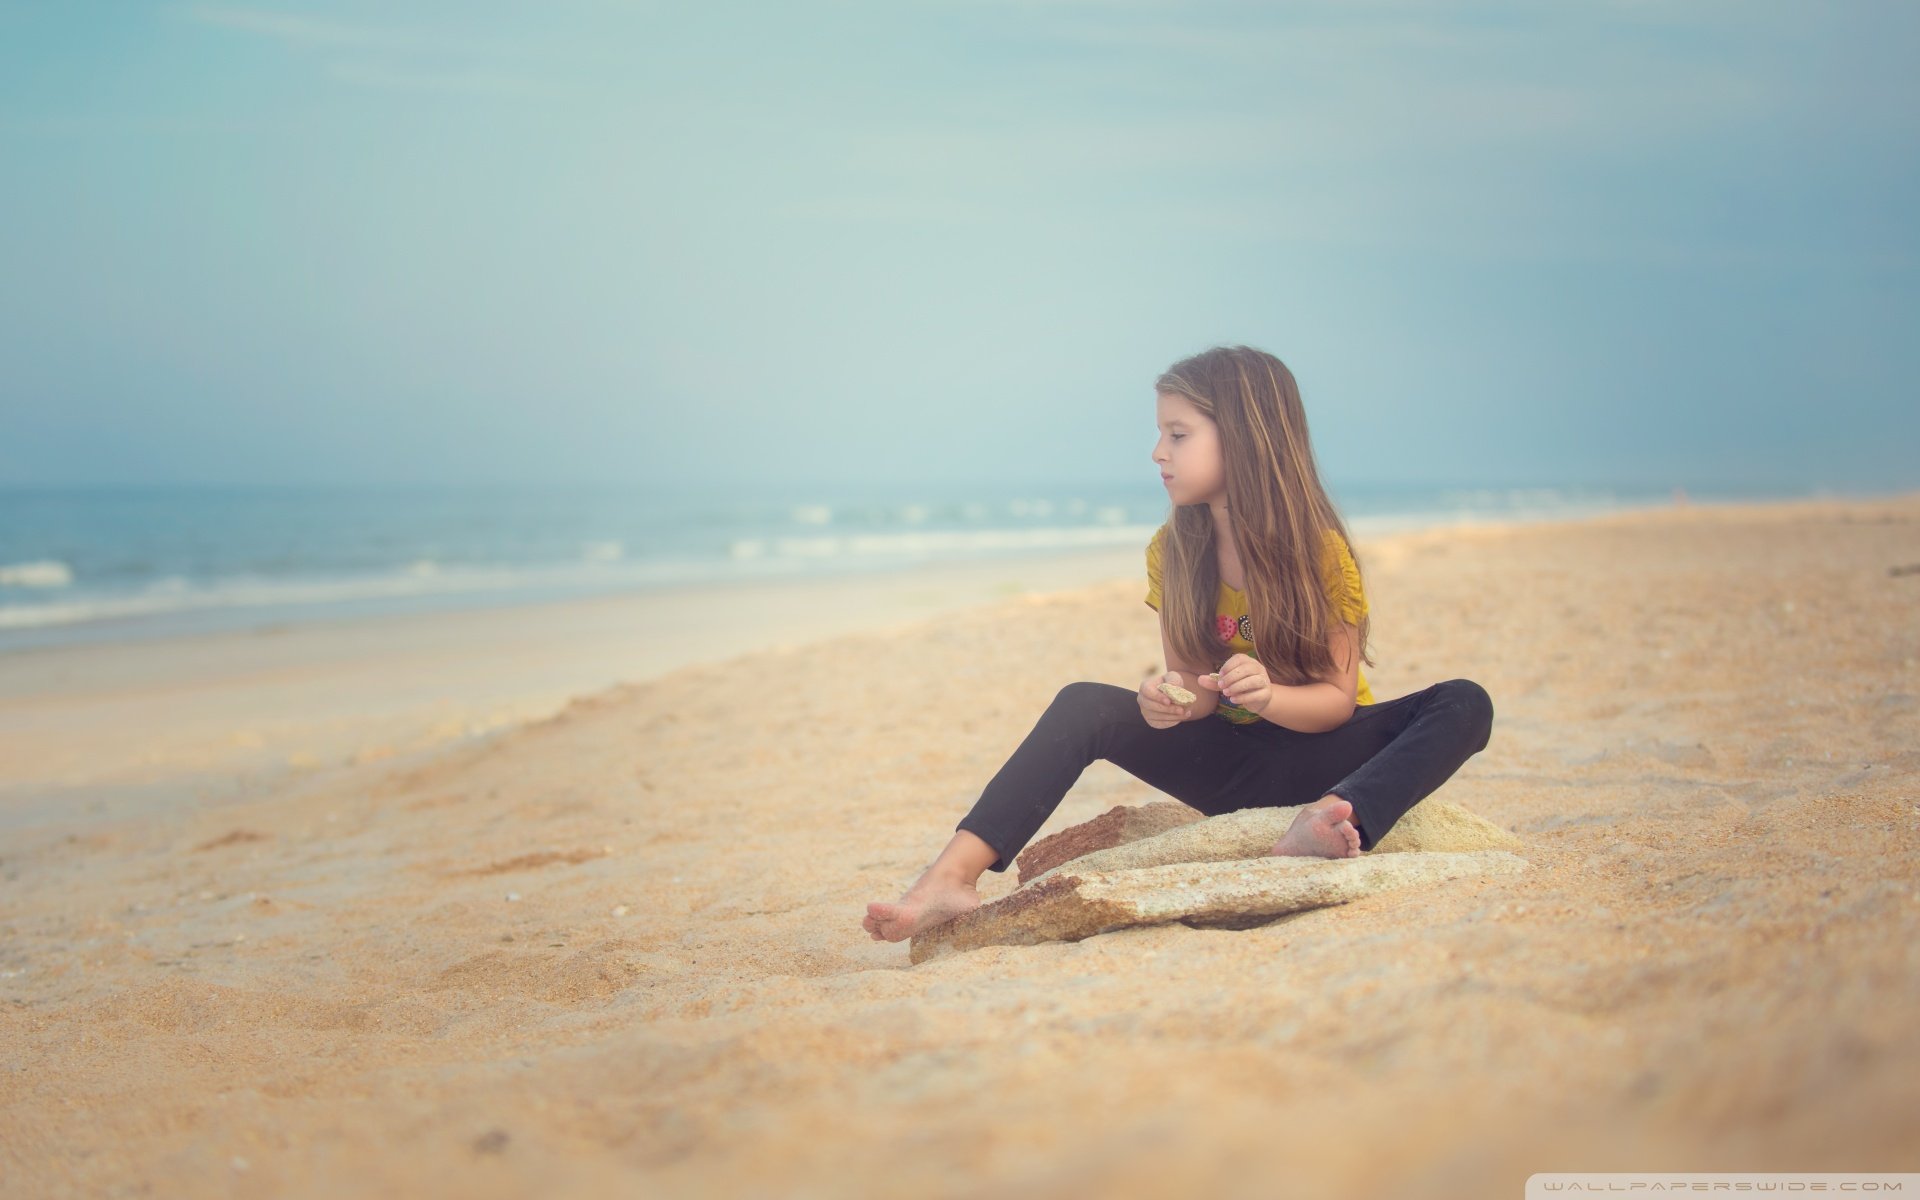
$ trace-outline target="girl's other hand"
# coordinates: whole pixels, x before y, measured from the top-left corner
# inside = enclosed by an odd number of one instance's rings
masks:
[[[1172,671],[1145,679],[1139,689],[1140,706],[1147,725],[1156,729],[1170,728],[1183,722],[1191,711],[1185,706],[1177,703],[1160,690],[1158,685],[1164,682],[1185,688],[1189,691],[1196,690],[1177,673]]]
[[[1220,692],[1223,699],[1243,708],[1256,712],[1262,711],[1270,699],[1272,684],[1264,666],[1256,659],[1243,653],[1236,653],[1228,658],[1219,671],[1213,674],[1200,676],[1198,680],[1200,686]]]

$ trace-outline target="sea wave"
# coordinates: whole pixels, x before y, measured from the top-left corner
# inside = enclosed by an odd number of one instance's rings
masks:
[[[67,564],[56,560],[38,560],[9,564],[0,564],[0,586],[28,588],[61,588],[72,586],[73,572]]]
[[[898,501],[848,501],[795,503],[782,506],[779,513],[789,525],[852,529],[883,528],[961,523],[979,527],[997,519],[1038,520],[1063,517],[1081,520],[1090,512],[1112,512],[1112,506],[1078,496],[1061,499],[1016,497],[998,501],[957,499]]]
[[[1146,543],[1158,526],[1149,525],[1104,524],[1091,526],[1052,526],[1023,529],[923,531],[892,533],[737,538],[728,544],[729,557],[737,561],[776,558],[807,560],[837,560],[899,558],[914,559],[954,555],[987,554],[999,551],[1093,548]]]
[[[901,532],[735,539],[721,557],[645,560],[628,557],[622,542],[610,540],[583,543],[579,562],[512,567],[457,565],[422,557],[383,572],[334,577],[270,578],[247,574],[199,581],[172,574],[133,591],[71,595],[43,602],[0,605],[0,631],[43,629],[88,623],[162,618],[188,613],[233,610],[307,609],[360,602],[520,593],[579,593],[685,584],[737,582],[759,578],[881,569],[897,564],[1009,552],[1145,544],[1155,527],[1107,525],[1013,530]]]
[[[47,603],[0,605],[0,630],[42,628],[91,622],[145,618],[198,611],[323,605],[385,599],[508,591],[546,584],[565,584],[571,576],[604,576],[604,571],[548,572],[524,569],[447,567],[424,558],[388,574],[346,577],[281,580],[241,577],[198,583],[178,576],[166,577],[136,592],[91,595]]]

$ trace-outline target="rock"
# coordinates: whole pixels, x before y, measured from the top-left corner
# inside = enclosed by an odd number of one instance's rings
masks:
[[[1043,880],[1047,871],[1059,869],[1058,862],[1074,861],[1076,871],[1111,871],[1169,864],[1264,858],[1283,834],[1301,806],[1245,809],[1189,822],[1183,822],[1153,836],[1127,840],[1059,861],[1051,867],[1032,872],[1024,867],[1024,853],[1015,861],[1023,863],[1022,886]],[[1461,851],[1519,848],[1520,840],[1499,827],[1453,804],[1430,799],[1418,803],[1364,856],[1409,851]],[[1067,838],[1081,827],[1074,827],[1034,845]],[[1087,823],[1090,826],[1114,817],[1113,811]]]
[[[1463,852],[1418,851],[1336,859],[1290,856],[1228,861],[1184,862],[1100,871],[1086,868],[1088,857],[1064,864],[1007,896],[913,937],[909,951],[912,964],[989,945],[1024,945],[1056,940],[1077,941],[1112,929],[1180,921],[1199,926],[1249,927],[1288,913],[1347,902],[1366,895],[1402,887],[1428,886],[1459,877],[1513,874],[1527,869],[1526,861],[1503,849]],[[1218,816],[1197,824],[1224,820]]]
[[[1180,921],[1193,925],[1248,927],[1290,912],[1339,903],[1389,888],[1430,884],[1468,874],[1505,873],[1524,869],[1527,864],[1509,851],[1522,844],[1509,832],[1453,804],[1429,799],[1413,807],[1368,854],[1350,860],[1272,856],[1268,853],[1300,808],[1249,808],[1207,818],[1182,804],[1166,802],[1116,807],[1098,817],[1036,842],[1016,858],[1021,885],[1014,893],[913,937],[909,960],[916,963],[950,952],[994,944],[1033,944],[1048,940],[1076,940],[1115,928]]]
[[[1036,841],[1018,854],[1015,860],[1016,880],[1022,885],[1061,863],[1101,850],[1148,838],[1174,828],[1203,820],[1203,814],[1183,804],[1169,801],[1157,801],[1142,805],[1118,805],[1097,817]]]

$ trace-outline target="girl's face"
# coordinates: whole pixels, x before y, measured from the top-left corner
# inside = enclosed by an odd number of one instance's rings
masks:
[[[1157,396],[1157,419],[1159,435],[1152,458],[1160,469],[1170,500],[1176,505],[1213,503],[1224,498],[1224,469],[1216,424],[1183,396],[1164,393]]]

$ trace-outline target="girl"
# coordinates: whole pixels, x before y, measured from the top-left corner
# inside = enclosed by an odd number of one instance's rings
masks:
[[[1269,853],[1340,858],[1370,850],[1413,805],[1435,790],[1489,741],[1493,712],[1489,694],[1472,680],[1454,679],[1378,704],[1358,667],[1367,657],[1368,605],[1344,527],[1319,480],[1298,388],[1288,368],[1274,356],[1246,347],[1221,347],[1178,362],[1156,381],[1159,437],[1153,453],[1173,509],[1147,548],[1147,604],[1159,612],[1166,673],[1145,680],[1136,692],[1096,681],[1068,683],[960,823],[947,846],[899,901],[869,903],[863,925],[874,940],[899,941],[980,906],[975,882],[983,870],[1004,871],[1091,762],[1101,758],[1209,816],[1249,807],[1305,805]],[[1175,704],[1158,687],[1164,681],[1196,693],[1190,704]]]

